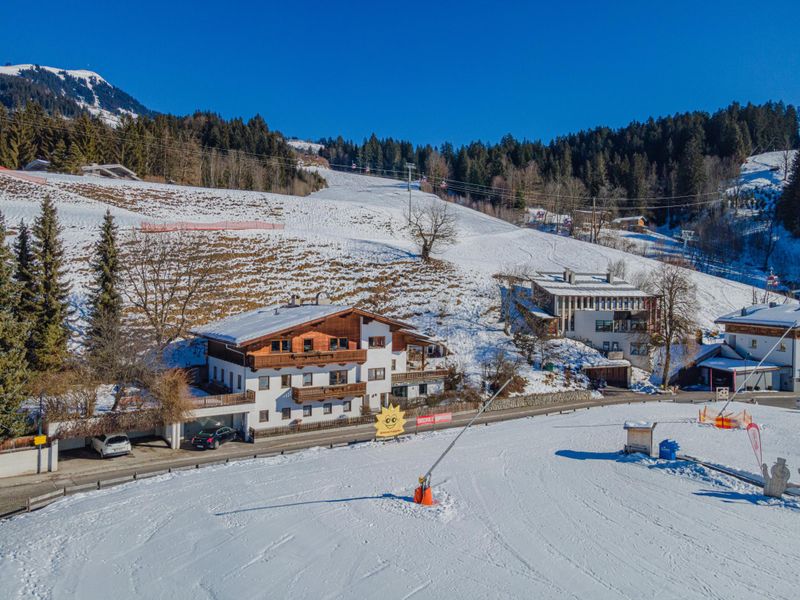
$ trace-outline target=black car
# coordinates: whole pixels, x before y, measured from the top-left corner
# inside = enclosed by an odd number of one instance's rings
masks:
[[[229,427],[224,426],[214,429],[202,430],[192,437],[191,444],[198,448],[207,449],[212,448],[216,449],[225,442],[238,439],[239,435],[237,431]]]

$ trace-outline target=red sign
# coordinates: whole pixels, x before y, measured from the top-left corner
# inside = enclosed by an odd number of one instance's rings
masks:
[[[760,434],[760,429],[758,425],[754,423],[750,423],[746,430],[752,446],[759,468],[761,468],[763,458],[762,457],[762,448]]]
[[[419,416],[416,419],[416,425],[418,426],[433,425],[443,423],[451,422],[452,418],[452,413],[439,413],[439,414]]]

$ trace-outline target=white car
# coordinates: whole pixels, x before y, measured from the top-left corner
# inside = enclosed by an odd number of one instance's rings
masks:
[[[92,448],[100,454],[104,458],[112,456],[117,456],[127,454],[131,452],[131,445],[128,436],[124,433],[113,433],[111,434],[98,436],[92,438],[91,443]]]

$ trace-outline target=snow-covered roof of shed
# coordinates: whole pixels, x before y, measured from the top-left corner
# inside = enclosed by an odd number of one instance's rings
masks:
[[[775,326],[781,326],[787,328],[791,326],[800,326],[800,307],[797,303],[791,302],[792,303],[779,304],[772,306],[768,304],[754,305],[722,316],[716,319],[715,323],[748,324],[752,325]]]
[[[627,421],[623,424],[624,429],[647,429],[651,430],[655,428],[656,424],[655,422],[639,421]]]
[[[780,366],[770,363],[764,363],[759,366],[757,361],[752,360],[748,361],[723,357],[713,357],[698,363],[698,367],[709,368],[731,373],[744,372],[766,372],[779,370]]]
[[[620,279],[614,278],[612,282],[607,282],[607,273],[574,273],[574,284],[565,279],[563,272],[542,272],[532,278],[538,286],[554,296],[580,296],[603,297],[638,297],[645,298],[651,296],[632,284]]]
[[[283,305],[275,305],[263,307],[235,315],[192,329],[193,334],[238,346],[256,339],[316,320],[353,309],[351,305],[301,304],[295,306]]]

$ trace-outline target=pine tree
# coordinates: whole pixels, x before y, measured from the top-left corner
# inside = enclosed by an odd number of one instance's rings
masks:
[[[117,245],[117,229],[110,211],[107,209],[101,228],[100,237],[95,246],[95,255],[92,265],[94,273],[94,285],[89,298],[89,325],[87,335],[87,344],[90,355],[97,367],[108,373],[113,371],[117,359],[115,349],[119,334],[122,306],[122,300],[118,289],[119,279],[119,261]]]
[[[19,226],[19,231],[14,246],[14,251],[16,259],[16,269],[14,275],[19,291],[19,297],[15,309],[16,318],[21,321],[29,321],[34,318],[36,306],[36,285],[33,272],[33,259],[29,229],[23,220]]]
[[[778,201],[776,209],[776,216],[795,237],[800,236],[800,151],[795,156],[788,181],[781,196]]]
[[[18,295],[17,286],[13,278],[13,255],[5,243],[6,231],[4,216],[0,212],[0,437],[20,435],[24,425],[24,418],[18,411],[25,398],[24,387],[27,380],[27,367],[25,347],[26,329],[25,324],[17,320],[14,313]]]
[[[60,237],[60,228],[55,207],[48,195],[42,202],[41,213],[34,223],[33,232],[34,279],[36,287],[35,311],[31,334],[32,366],[39,371],[56,369],[63,365],[66,358],[68,333],[66,321],[68,314],[67,296],[70,288],[63,282],[63,249]]]

